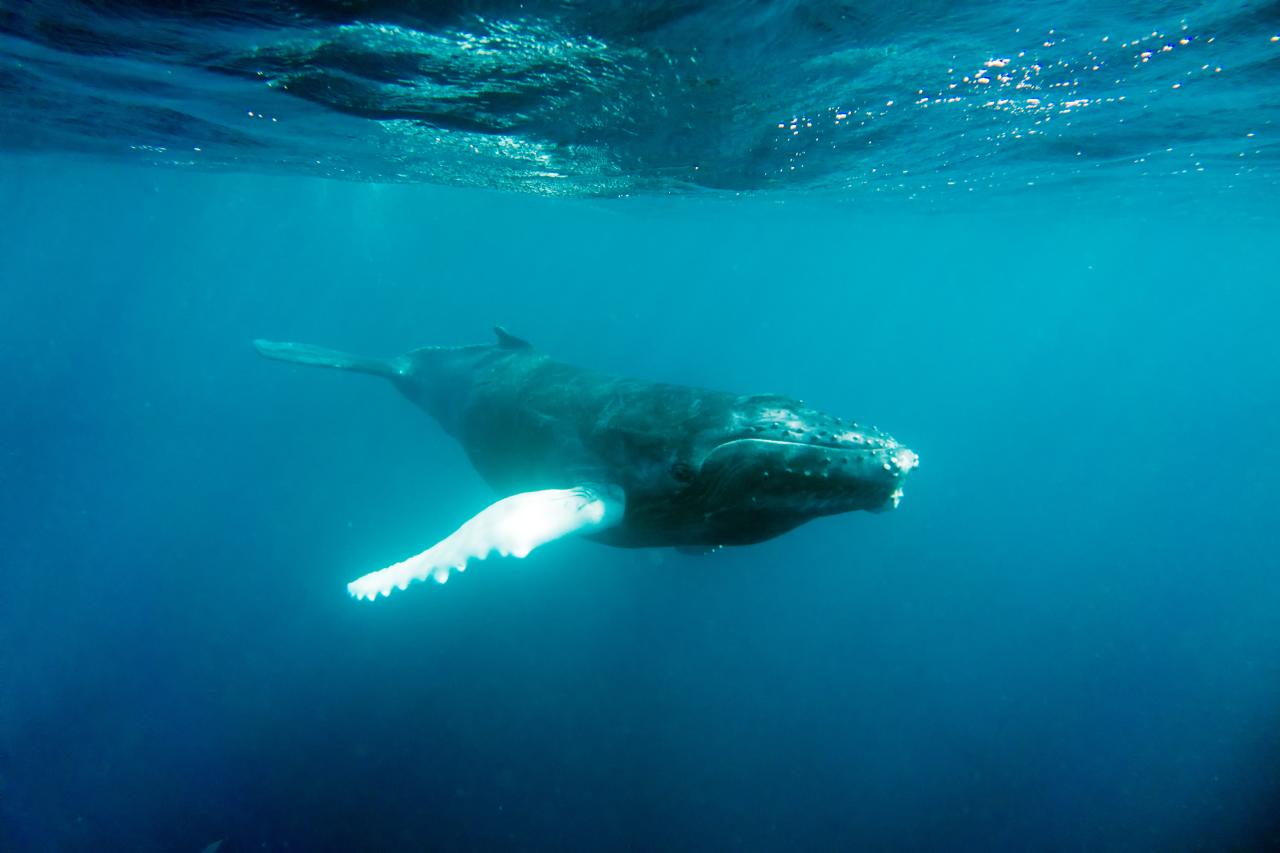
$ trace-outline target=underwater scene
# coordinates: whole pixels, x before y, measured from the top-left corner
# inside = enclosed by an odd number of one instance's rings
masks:
[[[262,0],[2,2],[0,10],[0,851],[1128,851],[1280,849],[1280,3],[1266,2],[744,2],[740,0]]]

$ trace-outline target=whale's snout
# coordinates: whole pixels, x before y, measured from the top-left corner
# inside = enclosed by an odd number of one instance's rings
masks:
[[[905,447],[899,447],[891,455],[886,464],[889,466],[890,475],[896,483],[896,487],[890,494],[888,504],[872,511],[884,511],[890,509],[896,509],[899,505],[904,494],[903,483],[907,475],[919,465],[919,456],[913,451]]]
[[[730,439],[716,446],[701,463],[700,477],[715,505],[810,517],[860,510],[879,512],[898,507],[907,475],[920,465],[917,453],[879,430],[774,399],[742,408],[739,425]]]
[[[918,457],[913,450],[897,445],[884,448],[850,448],[768,439],[750,438],[727,442],[714,449],[701,466],[700,477],[719,506],[815,516],[860,510],[877,512],[895,508],[902,498],[906,475],[918,466]]]

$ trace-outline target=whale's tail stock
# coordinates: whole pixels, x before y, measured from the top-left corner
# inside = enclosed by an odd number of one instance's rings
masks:
[[[288,342],[276,342],[259,339],[253,342],[256,350],[265,357],[286,362],[366,373],[391,379],[401,374],[400,359],[384,359],[362,356],[312,345]]]

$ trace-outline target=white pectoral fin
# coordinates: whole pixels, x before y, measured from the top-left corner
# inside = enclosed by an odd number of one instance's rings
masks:
[[[539,546],[572,534],[602,530],[621,521],[625,509],[621,489],[607,486],[581,486],[569,489],[546,490],[516,494],[494,503],[468,521],[452,534],[426,551],[381,570],[363,576],[348,584],[348,590],[354,598],[374,600],[379,594],[389,595],[393,588],[405,589],[410,583],[433,577],[437,582],[444,583],[453,569],[463,571],[470,560],[487,558],[491,552],[522,558]]]

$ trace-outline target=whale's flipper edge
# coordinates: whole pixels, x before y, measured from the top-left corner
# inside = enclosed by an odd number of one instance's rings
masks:
[[[258,339],[252,343],[259,354],[271,359],[300,364],[361,372],[388,378],[396,377],[400,372],[398,361],[362,356],[313,345],[288,342],[277,342]]]
[[[442,584],[453,570],[464,571],[470,559],[486,559],[491,553],[522,558],[539,546],[573,534],[599,531],[619,523],[624,515],[625,503],[622,490],[611,486],[584,485],[568,489],[557,489],[520,493],[497,501],[466,522],[450,536],[423,552],[384,569],[367,574],[348,584],[348,591],[354,598],[374,600],[380,595],[388,596],[394,588],[405,589],[410,583],[431,578]]]

